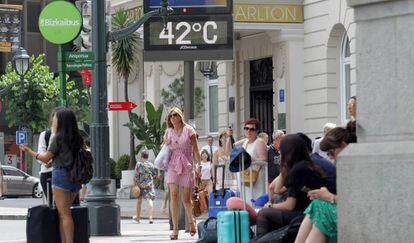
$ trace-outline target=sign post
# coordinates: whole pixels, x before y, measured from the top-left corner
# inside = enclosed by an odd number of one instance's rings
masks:
[[[16,145],[18,145],[27,144],[28,142],[28,132],[26,131],[16,131]]]
[[[79,11],[72,3],[64,1],[55,1],[48,4],[41,12],[39,18],[39,28],[43,37],[50,42],[58,45],[58,66],[60,81],[60,98],[62,106],[67,106],[66,93],[65,67],[63,63],[64,57],[64,53],[62,49],[62,45],[72,41],[79,35],[82,25],[82,17]]]

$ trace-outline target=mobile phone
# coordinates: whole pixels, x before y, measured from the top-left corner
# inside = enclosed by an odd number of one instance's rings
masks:
[[[306,193],[307,193],[313,189],[311,189],[305,186],[303,186],[301,190],[302,191]]]

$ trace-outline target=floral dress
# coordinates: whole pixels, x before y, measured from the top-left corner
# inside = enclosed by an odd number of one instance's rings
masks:
[[[337,238],[337,205],[318,199],[313,201],[304,212],[305,214],[309,214],[311,221],[323,234],[329,238]]]
[[[135,176],[138,182],[137,186],[138,185],[141,191],[140,196],[142,198],[150,199],[154,199],[155,195],[154,178],[157,174],[156,170],[154,166],[151,162],[147,161],[148,162],[139,162],[136,164],[135,171]]]

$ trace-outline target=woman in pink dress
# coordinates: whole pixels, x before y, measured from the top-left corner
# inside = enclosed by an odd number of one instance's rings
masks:
[[[173,231],[169,238],[172,240],[177,240],[179,231],[178,226],[179,207],[178,202],[179,187],[183,188],[182,200],[187,218],[190,225],[190,235],[193,236],[196,234],[196,227],[195,220],[192,214],[191,197],[191,191],[194,185],[195,179],[193,160],[193,155],[198,164],[198,168],[201,168],[201,159],[195,131],[192,127],[184,122],[184,117],[182,112],[178,107],[173,107],[168,114],[168,128],[165,133],[164,138],[164,143],[169,144],[170,154],[170,160],[168,166],[168,183],[170,192],[171,210],[173,225]]]

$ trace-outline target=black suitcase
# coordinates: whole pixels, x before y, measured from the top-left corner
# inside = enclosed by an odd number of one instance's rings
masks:
[[[90,233],[90,226],[89,222],[88,209],[87,207],[79,206],[72,206],[71,209],[72,216],[74,223],[74,242],[77,243],[89,243]]]
[[[60,243],[59,219],[57,210],[53,204],[53,200],[48,201],[50,205],[40,205],[28,209],[28,212],[26,226],[26,235],[27,243]],[[75,206],[71,208],[72,217],[74,222],[74,242],[79,243],[89,243],[90,233],[90,229],[88,211],[87,207]],[[50,196],[51,181],[50,178],[47,183],[47,192]]]

